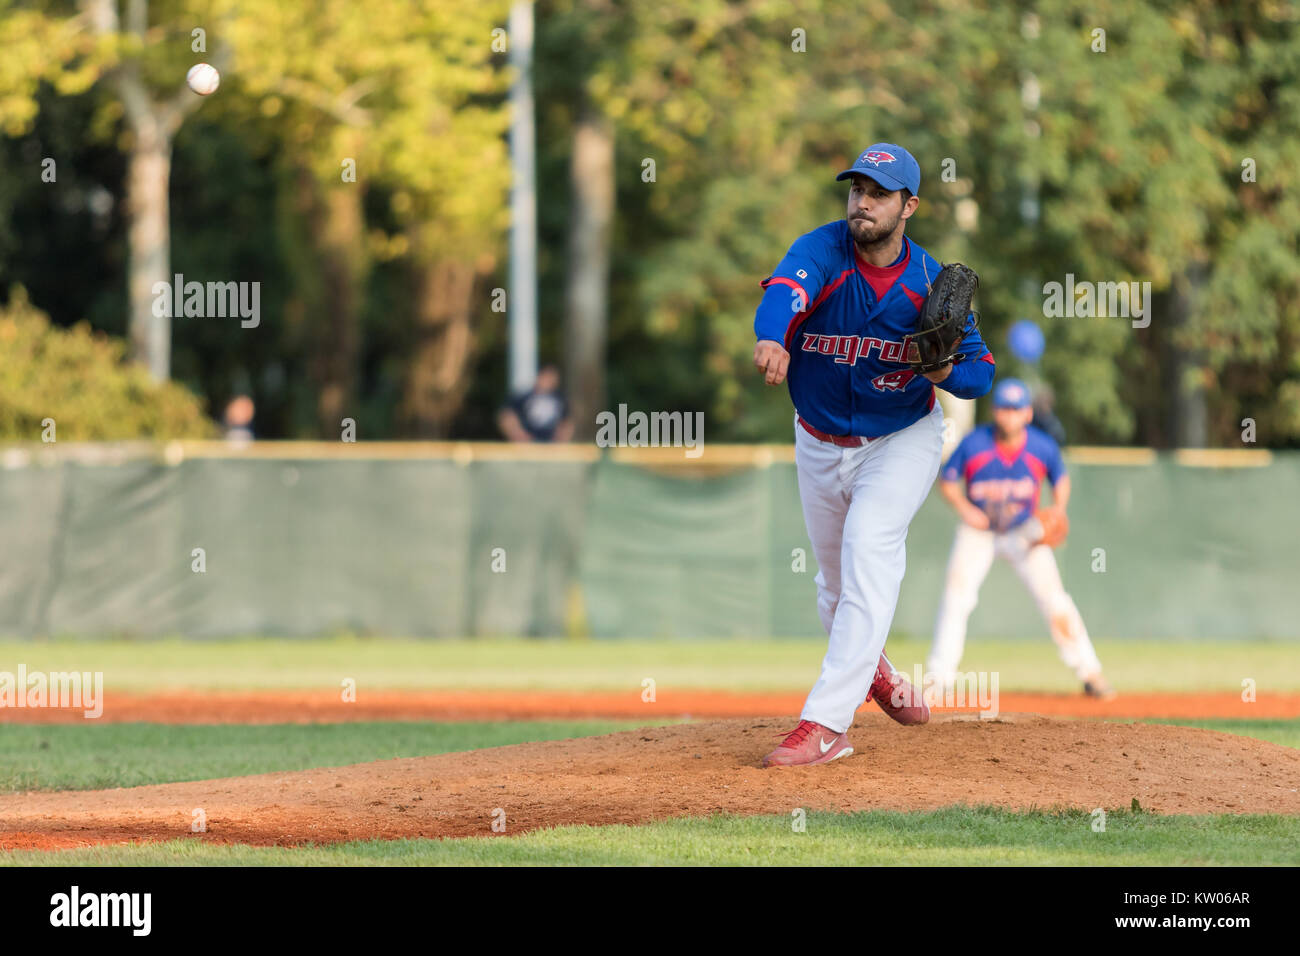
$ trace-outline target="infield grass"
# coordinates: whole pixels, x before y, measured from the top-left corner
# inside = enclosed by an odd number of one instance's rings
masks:
[[[648,676],[664,687],[752,691],[806,691],[815,682],[826,645],[823,637],[797,640],[599,641],[517,639],[433,640],[340,637],[314,640],[250,639],[213,641],[155,640],[0,640],[0,669],[13,670],[21,661],[29,671],[103,671],[105,697],[117,691],[327,689],[336,693],[345,676],[367,689],[436,689],[639,690]],[[1260,693],[1300,690],[1300,668],[1295,667],[1295,642],[1175,641],[1098,641],[1096,646],[1112,683],[1121,691],[1241,691],[1243,678],[1255,679]],[[1077,681],[1061,663],[1047,637],[1040,641],[971,641],[962,664],[964,670],[999,672],[1002,691],[1078,691]],[[892,661],[908,672],[925,657],[929,642],[894,638],[887,644]]]
[[[527,742],[597,735],[647,725],[646,721],[590,720],[582,721],[531,721],[480,723],[404,722],[362,722],[343,724],[207,725],[177,725],[146,723],[0,726],[0,791],[105,789],[347,765],[386,759],[421,756]]]
[[[1300,865],[1300,818],[1273,816],[1166,816],[1118,811],[1107,814],[1104,831],[1094,830],[1094,815],[1081,811],[1016,812],[979,807],[920,812],[808,813],[804,832],[794,832],[792,816],[688,818],[639,826],[563,827],[516,836],[430,840],[366,841],[295,848],[259,848],[177,840],[159,844],[108,846],[49,852],[23,851],[0,852],[0,865],[170,866],[507,865],[724,865],[797,866],[840,865],[1066,865],[1071,866]]]
[[[1191,727],[1242,735],[1289,747],[1300,748],[1300,719],[1258,720],[1217,719],[1213,720],[1196,720],[1152,718],[1142,722]]]

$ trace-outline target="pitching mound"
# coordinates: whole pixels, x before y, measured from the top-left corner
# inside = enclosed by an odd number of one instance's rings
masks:
[[[63,847],[83,843],[188,837],[196,807],[206,815],[207,832],[193,837],[220,842],[281,845],[373,838],[491,835],[493,816],[503,810],[508,834],[563,824],[641,823],[657,819],[724,812],[788,814],[795,806],[811,810],[928,809],[960,803],[1013,807],[1128,808],[1135,797],[1144,809],[1167,813],[1300,813],[1300,752],[1253,739],[1181,727],[1083,721],[1013,714],[994,721],[952,715],[918,728],[900,728],[881,714],[861,714],[850,736],[858,752],[826,766],[761,770],[758,763],[790,718],[731,720],[643,729],[602,736],[295,772],[101,791],[20,794],[0,797],[0,848]]]

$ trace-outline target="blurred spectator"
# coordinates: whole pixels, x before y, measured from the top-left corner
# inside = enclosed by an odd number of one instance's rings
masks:
[[[245,444],[251,442],[254,436],[251,426],[255,410],[254,403],[249,396],[241,394],[232,398],[225,408],[223,423],[226,441],[237,444]]]
[[[1054,394],[1049,386],[1043,382],[1032,389],[1033,424],[1046,433],[1060,446],[1066,446],[1066,433],[1062,424],[1053,412],[1054,402]]]
[[[568,442],[572,437],[574,430],[566,399],[561,390],[559,372],[555,366],[547,365],[540,369],[532,389],[511,399],[498,415],[498,424],[504,436],[512,442]]]

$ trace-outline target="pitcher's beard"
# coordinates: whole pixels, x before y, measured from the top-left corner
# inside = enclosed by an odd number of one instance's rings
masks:
[[[850,220],[850,229],[856,244],[861,250],[866,251],[884,244],[888,242],[897,228],[901,217],[896,216],[890,221],[882,222],[878,219],[873,226],[860,219]]]

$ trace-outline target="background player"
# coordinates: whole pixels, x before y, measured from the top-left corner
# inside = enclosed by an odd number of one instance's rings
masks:
[[[1040,543],[1042,529],[1035,517],[1044,476],[1053,488],[1054,507],[1066,510],[1071,490],[1058,444],[1048,435],[1030,424],[1033,414],[1030,392],[1025,383],[1010,377],[1000,382],[994,391],[994,422],[975,429],[960,443],[944,467],[939,490],[961,517],[952,548],[931,651],[927,665],[927,681],[936,695],[944,692],[954,681],[963,650],[968,619],[977,603],[979,589],[997,555],[1009,561],[1034,597],[1064,661],[1084,683],[1084,692],[1093,697],[1115,696],[1105,680],[1080,613],[1063,585],[1051,547]]]
[[[907,342],[940,264],[904,236],[905,225],[919,204],[920,169],[914,157],[897,145],[883,143],[870,146],[837,180],[852,179],[845,219],[827,224],[797,239],[772,275],[761,283],[766,290],[755,319],[755,363],[771,386],[787,380],[795,410],[796,466],[805,522],[818,566],[818,610],[830,639],[819,679],[807,698],[799,724],[764,761],[764,766],[823,763],[854,752],[845,734],[868,693],[899,722],[922,722],[929,716],[922,701],[907,707],[911,689],[882,656],[904,573],[906,530],[938,475],[943,417],[935,396],[934,385],[969,399],[986,393],[994,375],[993,360],[976,331],[962,342],[962,361],[919,375],[906,362]]]

